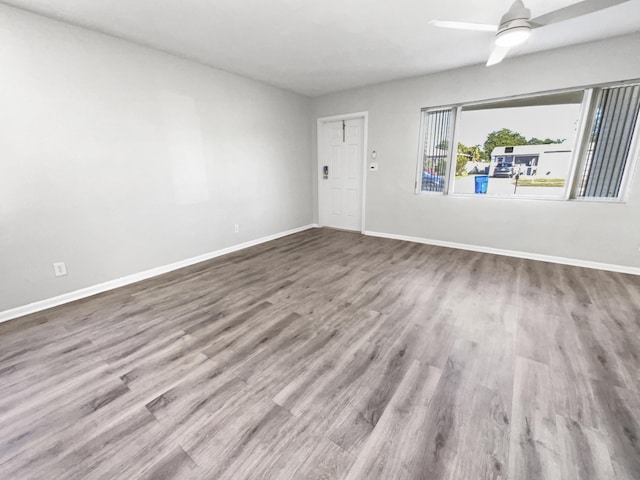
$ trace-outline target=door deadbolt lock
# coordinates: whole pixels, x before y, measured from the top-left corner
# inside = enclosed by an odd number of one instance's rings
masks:
[[[323,165],[323,179],[328,179],[329,175],[329,168],[326,164],[324,167]]]

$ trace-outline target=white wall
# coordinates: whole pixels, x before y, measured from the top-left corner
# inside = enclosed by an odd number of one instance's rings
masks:
[[[307,98],[103,35],[0,5],[0,307],[1,311],[311,223],[312,219],[310,102]],[[65,261],[69,274],[55,279],[51,262]],[[240,233],[233,234],[233,223],[240,223]]]
[[[369,152],[376,149],[379,172],[367,172],[365,230],[457,243],[635,267],[640,267],[640,168],[637,169],[628,203],[620,204],[440,196],[422,196],[414,194],[421,108],[521,94],[611,81],[640,78],[640,33],[628,36],[510,59],[492,68],[477,66],[327,95],[313,99],[314,118],[358,111],[369,111]],[[317,181],[318,166],[314,170],[314,186]]]

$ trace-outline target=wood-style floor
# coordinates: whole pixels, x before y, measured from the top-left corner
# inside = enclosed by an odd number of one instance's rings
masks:
[[[640,277],[376,238],[317,228],[98,296],[0,325],[0,478],[5,479],[357,479],[532,479],[640,479]]]

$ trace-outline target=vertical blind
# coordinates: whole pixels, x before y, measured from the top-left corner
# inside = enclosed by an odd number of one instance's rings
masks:
[[[578,197],[619,197],[623,176],[630,152],[633,133],[640,108],[640,85],[628,86],[603,89],[595,109],[593,126],[588,143],[585,166],[582,173],[580,186],[577,193]]]
[[[424,125],[424,149],[423,154],[422,191],[441,192],[444,190],[445,178],[447,161],[449,157],[449,144],[452,109],[425,112]]]

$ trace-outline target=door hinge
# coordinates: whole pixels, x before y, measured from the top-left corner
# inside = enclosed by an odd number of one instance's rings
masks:
[[[346,141],[346,123],[343,119],[342,123],[343,133],[343,143],[347,142]]]

